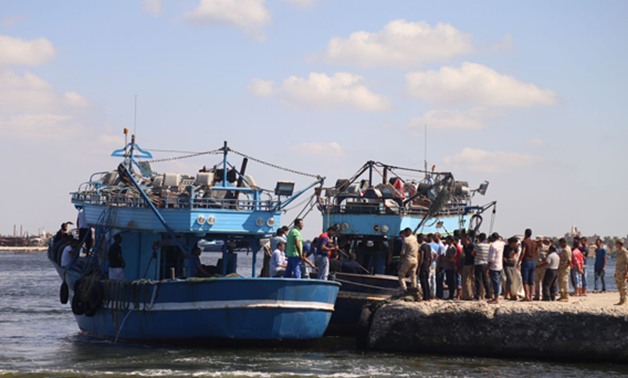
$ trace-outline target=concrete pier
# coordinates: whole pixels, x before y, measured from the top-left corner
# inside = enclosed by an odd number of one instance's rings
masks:
[[[628,306],[614,306],[619,297],[618,293],[604,293],[571,298],[569,303],[551,302],[521,302],[503,301],[496,305],[473,301],[455,301],[406,302],[398,300],[373,305],[363,310],[357,342],[367,349],[410,352],[502,357],[521,357],[549,359],[602,361],[628,363]]]

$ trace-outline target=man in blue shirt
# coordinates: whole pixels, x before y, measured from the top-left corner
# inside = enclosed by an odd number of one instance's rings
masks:
[[[594,287],[594,291],[597,292],[598,290],[598,279],[602,280],[601,281],[602,287],[602,292],[606,292],[605,279],[605,274],[606,260],[607,252],[603,245],[602,241],[598,238],[596,241],[594,272],[595,272]]]

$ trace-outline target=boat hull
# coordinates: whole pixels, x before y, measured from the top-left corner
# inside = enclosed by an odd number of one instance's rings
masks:
[[[397,277],[381,275],[369,275],[342,273],[336,273],[335,280],[342,284],[328,328],[326,334],[330,335],[351,336],[355,336],[360,319],[362,308],[370,303],[383,301],[400,292],[398,280]]]
[[[339,287],[339,283],[314,280],[227,277],[214,279],[174,280],[154,283],[146,281],[127,282],[106,280],[98,282],[103,294],[102,304],[92,316],[74,314],[80,330],[92,336],[122,341],[143,342],[210,341],[218,339],[241,340],[308,340],[322,337],[332,315]],[[78,293],[70,291],[72,297]]]
[[[413,230],[419,225],[422,220],[421,216],[380,215],[364,214],[336,213],[323,215],[323,228],[334,227],[338,227],[341,235],[353,236],[357,235],[364,236],[397,236],[399,232],[408,227]],[[418,231],[421,233],[447,233],[462,228],[467,228],[469,225],[469,217],[465,215],[451,215],[435,217],[424,224]]]

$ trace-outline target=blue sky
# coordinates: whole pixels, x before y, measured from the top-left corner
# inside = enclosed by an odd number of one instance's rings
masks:
[[[621,1],[474,1],[414,1],[243,0],[153,1],[78,2],[3,1],[0,5],[0,145],[3,171],[1,233],[12,233],[14,223],[33,233],[40,229],[54,231],[61,222],[76,217],[68,195],[93,172],[112,169],[118,162],[108,154],[123,144],[122,127],[134,129],[143,148],[203,151],[219,148],[226,139],[234,149],[292,168],[326,175],[328,185],[355,172],[366,160],[378,160],[401,166],[422,167],[424,154],[424,126],[428,126],[428,161],[477,187],[484,179],[491,182],[488,194],[476,202],[498,200],[496,229],[506,236],[530,227],[540,234],[563,234],[576,224],[585,234],[626,235],[627,200],[624,193],[628,183],[623,167],[627,137],[625,95],[628,82],[627,32],[628,3]],[[200,166],[214,162],[199,158],[155,165],[159,172],[194,173]],[[308,181],[252,165],[258,183],[271,188],[277,179],[290,178],[304,185]],[[306,235],[318,233],[317,213],[307,218]],[[138,102],[136,127],[134,123],[134,97]]]

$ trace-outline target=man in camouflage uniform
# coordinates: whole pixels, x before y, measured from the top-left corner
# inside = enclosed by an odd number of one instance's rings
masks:
[[[628,272],[628,250],[624,247],[624,243],[623,239],[621,239],[616,241],[616,269],[615,273],[616,283],[618,290],[620,294],[620,301],[615,305],[624,305],[626,302],[626,294],[627,290],[626,285],[626,275]]]
[[[569,302],[569,281],[571,265],[572,256],[571,249],[567,244],[566,238],[561,238],[559,241],[560,250],[559,251],[559,255],[560,259],[558,271],[558,281],[560,296],[558,301],[565,302]]]

